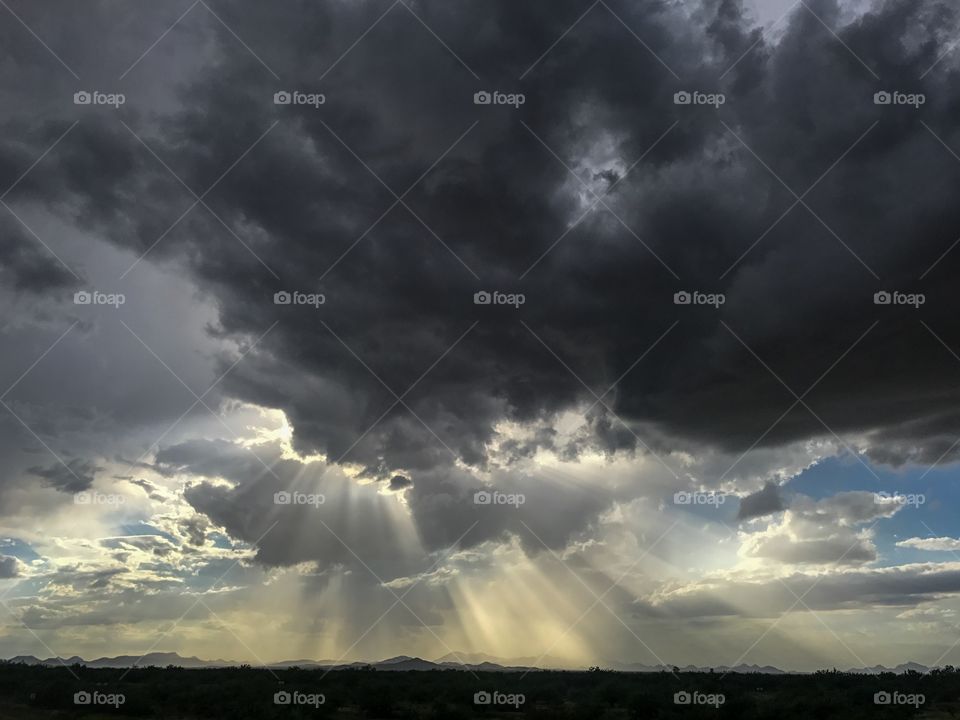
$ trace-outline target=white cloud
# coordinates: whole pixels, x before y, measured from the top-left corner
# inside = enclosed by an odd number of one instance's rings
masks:
[[[909,539],[897,542],[897,546],[929,551],[955,552],[960,550],[960,539],[947,537],[925,538],[914,537]]]
[[[902,504],[877,502],[874,493],[856,491],[841,493],[819,500],[800,495],[794,497],[781,518],[758,531],[741,531],[742,544],[740,553],[743,558],[757,559],[790,565],[860,565],[877,560],[872,527],[861,529],[857,527],[869,522],[892,516],[902,508]]]

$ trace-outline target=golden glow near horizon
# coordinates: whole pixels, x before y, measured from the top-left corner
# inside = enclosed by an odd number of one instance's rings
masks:
[[[817,582],[830,589],[836,580],[871,582],[894,571],[865,564],[847,567],[781,562],[775,554],[806,540],[818,506],[788,512],[775,519],[732,526],[672,504],[677,486],[700,487],[696,477],[720,461],[677,452],[668,459],[685,474],[679,481],[651,457],[614,458],[586,452],[574,463],[542,449],[511,467],[499,463],[501,446],[530,437],[538,428],[503,423],[491,448],[491,467],[475,476],[489,485],[514,481],[544,512],[569,513],[574,505],[555,504],[559,496],[599,499],[594,521],[551,549],[542,545],[549,523],[533,534],[528,507],[470,507],[470,523],[490,520],[481,512],[509,512],[524,520],[478,544],[430,550],[404,490],[390,491],[383,482],[357,478],[356,469],[328,468],[322,455],[302,455],[293,450],[291,426],[281,411],[245,406],[234,408],[244,434],[233,445],[286,464],[289,491],[326,494],[323,505],[290,518],[287,508],[273,504],[255,511],[262,517],[230,520],[237,526],[279,523],[285,549],[298,547],[303,559],[282,567],[256,560],[269,542],[253,547],[210,521],[201,543],[191,543],[184,527],[198,515],[183,493],[203,483],[216,498],[257,491],[227,478],[138,467],[139,488],[124,479],[122,462],[106,462],[96,492],[124,499],[111,509],[63,503],[31,532],[28,506],[0,532],[29,544],[39,557],[23,562],[24,578],[0,581],[0,592],[12,589],[8,602],[28,619],[35,633],[59,654],[90,657],[164,650],[211,659],[243,660],[255,664],[301,659],[344,662],[379,660],[392,655],[490,657],[568,668],[621,663],[678,664],[698,656],[703,664],[746,662],[804,667],[891,662],[904,653],[923,660],[922,641],[953,620],[956,604],[946,599],[935,612],[903,617],[903,609],[835,607],[784,613],[794,601],[784,586],[801,577],[796,593]],[[777,471],[799,472],[827,454],[823,446],[810,446],[779,455]],[[0,634],[20,654],[50,655],[22,627],[7,621]],[[891,633],[890,658],[877,658],[865,629],[883,623],[904,631]],[[872,545],[872,534],[853,525],[834,539]],[[569,438],[583,429],[574,413],[554,424]],[[918,574],[955,569],[951,567],[909,567]],[[330,558],[319,566],[311,557]]]

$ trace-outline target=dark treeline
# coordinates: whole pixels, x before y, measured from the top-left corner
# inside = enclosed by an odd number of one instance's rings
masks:
[[[226,669],[138,668],[131,670],[47,667],[0,663],[0,720],[82,717],[92,718],[125,717],[188,720],[204,718],[384,718],[428,720],[457,720],[463,718],[539,718],[554,720],[668,720],[672,718],[738,720],[937,718],[960,718],[960,670],[949,668],[928,674],[856,675],[830,671],[807,675],[781,675],[698,673],[621,673],[595,669],[587,672],[538,671],[527,674],[453,671],[391,672],[368,670],[325,670],[293,668],[273,671],[246,667]]]

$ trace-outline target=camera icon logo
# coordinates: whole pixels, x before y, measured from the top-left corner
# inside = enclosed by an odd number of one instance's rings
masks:
[[[75,105],[89,105],[92,101],[92,97],[90,92],[84,91],[79,91],[73,94],[73,101]]]
[[[89,705],[92,701],[92,697],[90,693],[86,691],[81,691],[74,694],[73,699],[74,704],[79,705]]]
[[[279,305],[287,305],[291,304],[292,300],[292,294],[286,291],[280,291],[274,294],[274,304]]]
[[[492,494],[487,491],[479,491],[474,494],[474,503],[478,505],[487,505],[491,504],[492,500]]]
[[[674,104],[679,105],[690,105],[692,102],[692,95],[687,91],[680,91],[674,94]]]
[[[892,300],[891,292],[886,291],[880,291],[874,294],[874,304],[879,305],[887,305],[891,304]]]
[[[692,702],[692,697],[690,693],[686,691],[681,691],[674,694],[674,703],[678,705],[690,705]]]
[[[692,300],[691,294],[687,291],[679,291],[674,294],[674,304],[679,305],[687,305],[691,304]]]
[[[880,91],[874,94],[874,103],[877,105],[888,105],[892,104],[892,96],[890,92],[884,91]]]
[[[92,300],[92,294],[86,291],[79,291],[74,294],[74,304],[81,305],[87,305],[91,304]]]
[[[881,691],[874,694],[874,704],[879,705],[890,705],[892,701],[892,697],[890,693],[886,691]]]
[[[289,705],[292,701],[292,697],[290,693],[286,691],[279,691],[274,694],[274,704],[279,705]]]
[[[85,491],[81,491],[74,495],[74,500],[75,504],[86,505],[91,503],[91,496],[89,492]]]
[[[674,494],[674,504],[681,505],[688,505],[692,503],[692,499],[693,497],[692,493],[685,491],[679,491]]]
[[[492,100],[492,96],[490,92],[486,91],[479,91],[474,94],[474,104],[479,105],[487,105],[491,104]]]
[[[474,704],[479,705],[490,705],[492,702],[492,698],[490,693],[486,691],[481,691],[474,694]]]
[[[274,503],[278,505],[287,505],[291,504],[292,496],[290,492],[286,491],[281,491],[274,494]]]
[[[279,91],[274,93],[273,100],[275,105],[289,105],[292,101],[292,97],[290,93],[286,91]]]
[[[474,294],[474,304],[479,305],[487,305],[491,304],[492,300],[491,292],[486,291],[480,291]]]

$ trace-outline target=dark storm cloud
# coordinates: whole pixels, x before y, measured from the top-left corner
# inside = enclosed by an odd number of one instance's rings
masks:
[[[768,481],[762,489],[741,499],[737,519],[744,520],[764,516],[784,510],[785,506],[781,497],[779,487],[776,483]]]
[[[873,292],[884,287],[909,289],[951,241],[960,219],[950,199],[960,168],[918,121],[917,112],[873,106],[874,78],[808,13],[797,13],[779,47],[760,44],[734,70],[721,88],[731,96],[720,117],[790,185],[805,190],[877,120],[880,124],[820,184],[807,200],[876,274],[880,282],[803,207],[796,208],[722,281],[720,275],[794,200],[775,178],[709,113],[681,113],[669,102],[679,83],[613,19],[593,13],[520,84],[528,103],[515,114],[471,105],[475,79],[440,47],[420,41],[416,21],[400,11],[324,79],[329,104],[318,111],[280,112],[262,100],[276,83],[262,71],[252,77],[247,57],[194,85],[178,123],[193,151],[177,157],[177,168],[202,183],[278,119],[264,146],[232,171],[212,195],[212,206],[236,226],[282,281],[278,283],[221,231],[194,250],[197,272],[221,290],[225,331],[256,334],[279,319],[266,353],[231,378],[234,393],[289,411],[299,446],[367,464],[385,456],[389,465],[423,471],[450,456],[419,419],[467,463],[481,463],[496,419],[532,419],[591,398],[553,355],[557,354],[592,387],[607,387],[677,318],[681,324],[607,399],[622,415],[730,448],[748,447],[795,399],[718,320],[722,320],[795,391],[801,394],[877,320],[881,323],[813,392],[807,402],[837,432],[908,421],[953,403],[950,387],[960,365],[947,356],[913,349],[926,332],[908,311],[872,305]],[[500,37],[475,37],[478,19],[468,6],[453,14],[426,3],[418,8],[487,84],[506,86],[564,29],[566,4],[546,15],[504,4],[495,7]],[[904,34],[933,17],[896,2],[843,31],[846,43],[889,82],[928,92],[924,121],[948,134],[954,101],[949,64],[920,83],[916,78],[938,57],[939,44],[908,45]],[[616,8],[682,77],[705,88],[754,41],[739,25],[731,4],[724,4],[702,38],[671,34],[675,20],[664,13]],[[682,279],[678,282],[607,212],[589,217],[519,283],[520,276],[581,212],[576,181],[522,125],[521,119],[579,173],[596,172],[604,142],[627,164],[641,155],[676,118],[681,123],[614,192],[608,203]],[[401,193],[477,118],[481,124],[404,199],[468,266],[464,268],[406,209],[397,207],[324,278],[318,279],[392,202],[390,194],[322,124],[326,123],[392,188]],[[296,62],[260,32],[286,86],[310,88],[312,71],[328,66],[323,55]],[[948,327],[950,255],[925,282],[929,325]],[[763,439],[772,443],[828,432],[800,405]],[[728,301],[718,314],[671,304],[677,287],[725,291]],[[329,302],[317,311],[272,305],[272,291],[279,288],[325,291]],[[475,289],[523,290],[529,300],[520,311],[471,304]],[[593,417],[603,447],[630,449],[636,438],[602,410]],[[480,322],[405,399],[409,409],[393,402],[475,322]],[[904,186],[923,191],[920,202],[902,202]],[[720,58],[714,67],[699,64],[706,46]],[[356,446],[349,448],[385,410],[387,417]],[[363,14],[338,20],[358,27],[371,18]],[[814,9],[829,21],[835,13],[822,1]],[[238,12],[233,19],[252,30],[253,20]],[[906,392],[922,400],[890,402]],[[419,80],[429,62],[431,86]],[[390,69],[373,74],[387,56]],[[522,318],[549,349],[519,323]]]
[[[42,171],[10,196],[67,200],[78,221],[137,254],[183,262],[218,305],[223,336],[257,338],[277,323],[263,343],[223,382],[228,393],[285,411],[294,426],[296,446],[363,467],[367,475],[386,480],[401,468],[412,475],[415,499],[441,493],[456,458],[482,468],[498,420],[533,421],[594,399],[580,381],[600,393],[624,375],[603,401],[633,426],[734,451],[827,434],[884,429],[891,437],[956,405],[960,365],[919,322],[920,318],[955,346],[953,282],[960,253],[948,254],[926,274],[960,232],[960,165],[930,132],[960,149],[954,121],[960,98],[952,56],[921,78],[947,48],[957,12],[947,2],[884,2],[834,36],[821,25],[839,22],[836,2],[819,0],[793,12],[777,45],[760,38],[731,1],[706,3],[690,20],[661,3],[608,3],[636,37],[604,7],[597,6],[535,66],[530,66],[584,11],[582,2],[417,2],[409,5],[454,52],[446,49],[400,4],[340,61],[343,52],[390,4],[215,4],[219,15],[282,80],[278,80],[219,23],[209,25],[218,60],[186,74],[178,108],[149,123],[133,108],[86,115]],[[638,439],[601,405],[589,414],[597,448],[634,451]],[[926,292],[922,309],[873,305],[874,293],[882,289]],[[725,92],[721,110],[672,104],[680,89]],[[273,92],[298,89],[327,95],[321,108],[273,105]],[[926,93],[922,109],[874,105],[880,89]],[[521,109],[472,104],[480,89],[526,93]],[[525,293],[522,307],[474,305],[473,294],[480,289]],[[677,290],[725,293],[721,309],[673,304]],[[272,303],[277,290],[325,293],[320,308]],[[126,120],[191,189],[187,191],[117,120]],[[593,192],[612,194],[571,231],[594,197],[561,164],[567,163]],[[170,229],[195,198],[216,184],[204,201]],[[635,368],[633,364],[677,320],[678,324]],[[536,448],[515,446],[512,453],[526,457]],[[817,186],[785,216],[796,197]],[[547,432],[535,443],[552,446]]]
[[[102,469],[89,461],[80,459],[73,459],[66,463],[54,463],[47,467],[37,466],[31,467],[26,471],[31,474],[44,479],[50,487],[65,493],[76,493],[89,489],[93,484],[96,473]]]

